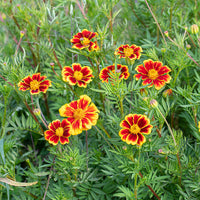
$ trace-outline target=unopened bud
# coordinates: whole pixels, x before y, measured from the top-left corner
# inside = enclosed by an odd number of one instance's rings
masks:
[[[200,120],[198,123],[199,133],[200,131]]]
[[[191,33],[193,34],[197,34],[199,32],[199,28],[198,25],[194,24],[191,26]]]
[[[161,52],[164,53],[166,52],[166,49],[165,48],[161,48]]]
[[[1,16],[4,21],[6,18],[6,17],[5,13],[2,13]]]
[[[164,33],[166,37],[170,36],[168,35],[168,31],[165,31]]]
[[[170,96],[171,96],[173,92],[172,89],[168,89],[163,92],[163,97],[167,98],[165,97]]]
[[[141,88],[143,89],[140,89],[140,94],[142,95],[146,95],[147,97],[148,93],[148,92],[145,88]]]
[[[159,149],[158,152],[161,153],[164,151],[161,149]]]
[[[34,111],[33,111],[36,116],[40,116],[41,114],[41,113],[40,109],[34,109]]]
[[[188,27],[186,25],[185,28],[186,32],[188,29]]]
[[[5,62],[3,64],[5,67],[7,63]]]
[[[188,51],[191,47],[191,45],[187,44],[186,47],[186,48]]]
[[[123,146],[122,149],[126,151],[127,150],[127,146]]]
[[[50,66],[53,67],[54,67],[55,64],[54,63],[50,63]]]
[[[20,31],[20,38],[22,38],[24,36],[25,32],[24,31]]]
[[[154,99],[153,98],[150,102],[150,105],[154,108],[158,106],[158,102]]]

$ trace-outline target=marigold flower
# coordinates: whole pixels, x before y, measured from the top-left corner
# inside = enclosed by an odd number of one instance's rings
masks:
[[[133,63],[136,59],[140,59],[141,54],[142,50],[142,48],[133,44],[134,45],[129,46],[127,43],[126,45],[122,45],[116,49],[115,53],[113,54],[118,55],[119,55],[119,58],[124,58],[129,61]]]
[[[151,84],[147,87],[151,87],[154,85],[157,90],[161,89],[165,84],[165,83],[169,83],[171,79],[170,75],[168,73],[172,70],[166,66],[163,66],[162,62],[157,61],[153,61],[150,59],[144,61],[144,65],[142,64],[137,66],[135,69],[139,74],[136,74],[135,76],[137,81],[141,77],[143,81],[143,85],[146,85]]]
[[[153,127],[154,126],[150,125],[150,121],[145,115],[137,114],[130,114],[125,117],[125,119],[120,123],[120,127],[122,127],[122,128],[119,132],[119,136],[121,137],[122,141],[124,141],[128,144],[136,145],[136,144],[140,146],[144,143],[146,142],[146,138],[142,135],[145,134],[150,134]]]
[[[80,87],[85,87],[86,89],[88,82],[89,84],[92,80],[92,76],[93,77],[91,68],[87,66],[82,67],[80,64],[76,63],[74,63],[73,65],[72,63],[72,68],[68,66],[65,66],[62,71],[62,75],[63,81],[67,82],[71,85],[75,85],[76,84]]]
[[[128,67],[125,65],[117,64],[117,69],[115,72],[115,64],[108,66],[107,67],[102,69],[99,75],[99,77],[102,81],[103,82],[107,82],[108,84],[108,79],[111,78],[111,79],[113,78],[111,73],[109,72],[116,73],[120,73],[119,78],[122,79],[126,79],[124,80],[129,79],[127,78],[131,75],[130,74],[128,70]]]
[[[57,145],[60,140],[61,145],[62,144],[70,143],[69,142],[69,137],[71,136],[70,132],[71,130],[71,126],[70,122],[66,119],[64,119],[61,123],[58,119],[51,122],[48,127],[50,129],[44,132],[45,139],[51,144],[56,145]]]
[[[97,42],[92,42],[91,39],[97,36],[97,33],[95,32],[91,32],[86,29],[83,29],[85,30],[81,30],[83,31],[78,33],[70,40],[74,45],[71,47],[74,48],[81,50],[86,48],[90,51],[97,50],[99,49]]]
[[[72,127],[72,129],[71,134],[74,135],[80,134],[83,130],[86,130],[91,129],[92,126],[96,125],[98,118],[99,115],[97,114],[100,112],[94,104],[95,103],[91,103],[91,99],[90,97],[86,95],[82,95],[79,100],[73,101],[71,103],[63,105],[59,110],[60,115],[63,117],[68,117],[67,120],[71,123]]]
[[[46,93],[46,92],[50,85],[51,87],[51,81],[49,80],[43,80],[47,77],[45,76],[40,76],[40,73],[35,73],[37,74],[33,74],[32,77],[30,76],[25,77],[22,81],[18,83],[18,87],[20,87],[19,90],[26,91],[26,90],[30,90],[30,92],[32,95],[35,94],[39,94],[41,92]]]

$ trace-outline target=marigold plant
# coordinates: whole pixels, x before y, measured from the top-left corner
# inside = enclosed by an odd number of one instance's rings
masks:
[[[70,143],[69,142],[69,138],[71,135],[71,126],[70,122],[65,119],[61,122],[58,119],[53,121],[48,125],[49,130],[46,130],[44,133],[45,138],[50,144],[57,145],[60,140],[61,145],[62,144]]]
[[[63,105],[59,110],[60,115],[63,117],[67,117],[67,120],[71,123],[72,127],[71,134],[74,135],[80,134],[83,130],[87,130],[92,128],[92,126],[96,125],[99,115],[98,113],[100,112],[97,108],[94,103],[91,103],[91,99],[90,97],[86,95],[82,95],[79,100],[73,101],[71,103]]]
[[[85,87],[86,89],[88,82],[89,84],[92,80],[92,76],[93,77],[91,68],[87,66],[82,67],[81,64],[75,63],[73,65],[72,63],[72,68],[68,66],[65,66],[62,71],[62,77],[63,81],[67,82],[71,85],[75,85],[76,84],[80,87]]]
[[[51,86],[51,81],[49,80],[43,80],[46,79],[46,76],[40,76],[40,73],[35,73],[37,74],[33,74],[32,77],[30,76],[25,77],[23,80],[18,83],[19,90],[26,91],[26,90],[30,90],[30,92],[32,95],[35,94],[39,94],[41,92],[46,93],[47,89],[48,91],[49,86]]]
[[[162,62],[157,61],[153,61],[150,59],[144,61],[144,65],[142,64],[137,66],[135,69],[138,73],[135,76],[138,81],[141,77],[143,81],[143,83],[141,84],[146,85],[151,84],[147,87],[151,87],[154,85],[157,90],[161,89],[165,84],[170,82],[171,78],[172,77],[168,74],[171,70],[169,67],[165,66],[163,66]]]
[[[125,117],[125,119],[120,123],[120,127],[122,128],[119,132],[119,136],[121,137],[122,141],[124,141],[128,144],[136,145],[136,144],[140,146],[144,143],[146,142],[146,138],[142,135],[145,134],[147,135],[150,134],[153,127],[150,123],[150,121],[145,115],[137,114],[130,114]]]
[[[75,48],[80,50],[84,49],[88,49],[88,51],[98,50],[99,49],[98,45],[96,41],[94,42],[90,41],[97,36],[97,33],[95,32],[91,32],[86,29],[85,29],[83,30],[81,31],[83,32],[79,32],[75,35],[74,35],[72,39],[70,40],[73,44],[72,48]]]
[[[133,44],[134,45],[129,46],[127,43],[126,45],[122,45],[116,49],[114,54],[117,55],[119,55],[119,58],[125,58],[126,60],[132,64],[133,64],[136,59],[140,59],[142,50],[142,48]]]
[[[107,82],[108,84],[108,80],[113,78],[111,72],[114,73],[119,73],[119,79],[123,79],[127,80],[130,75],[128,68],[126,65],[117,64],[117,68],[115,71],[115,64],[108,66],[102,69],[100,72],[99,77],[101,81],[102,79],[102,82]]]

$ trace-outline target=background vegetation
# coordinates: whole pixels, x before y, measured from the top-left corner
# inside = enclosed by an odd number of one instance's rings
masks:
[[[147,0],[110,0],[106,1],[100,0],[43,0],[38,1],[30,0],[5,1],[1,0],[0,5],[0,179],[0,199],[30,200],[37,199],[65,200],[88,199],[102,200],[127,199],[198,200],[200,195],[200,135],[198,125],[200,118],[200,56],[200,37],[198,31],[191,28],[193,24],[200,25],[200,1],[194,0]],[[43,133],[46,129],[40,117],[33,114],[33,108],[38,108],[38,103],[48,123],[56,119],[61,119],[58,109],[65,104],[78,99],[71,90],[67,83],[62,81],[61,70],[64,66],[70,66],[76,62],[90,66],[96,75],[94,79],[86,88],[72,87],[78,96],[87,93],[100,111],[100,116],[96,126],[89,130],[86,137],[86,132],[70,138],[70,144],[53,146],[44,139]],[[97,67],[101,69],[116,62],[126,65],[125,60],[119,60],[114,54],[115,49],[124,44],[135,44],[142,47],[143,51],[141,58],[129,67],[130,78],[117,86],[100,83]],[[146,137],[147,141],[141,148],[127,144],[119,138],[120,123],[128,113],[146,114],[154,127],[151,134]],[[135,67],[148,59],[159,61],[171,68],[170,76],[172,77],[170,83],[160,90],[141,86],[143,82],[134,80]],[[36,72],[40,72],[53,82],[46,94],[40,93],[39,98],[30,98],[30,93],[20,91],[17,85],[23,78]],[[98,32],[98,41],[101,48],[97,53],[72,49],[71,38],[83,29]],[[153,108],[150,104],[151,99],[156,99],[159,107]],[[172,95],[162,95],[166,89],[172,89]],[[165,120],[171,128],[177,145],[174,142]],[[20,183],[31,183],[31,186],[20,187]],[[122,101],[124,110],[120,111],[120,99]],[[146,92],[141,92],[144,87]]]

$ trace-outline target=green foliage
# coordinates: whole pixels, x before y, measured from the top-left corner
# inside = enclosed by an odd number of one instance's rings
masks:
[[[34,199],[69,200],[106,200],[161,199],[198,200],[200,195],[200,170],[199,166],[200,144],[200,69],[200,47],[200,33],[192,34],[191,25],[196,23],[200,28],[199,13],[200,2],[196,0],[172,0],[168,1],[162,0],[149,1],[115,0],[104,1],[100,0],[42,0],[38,1],[28,0],[2,1],[0,8],[0,176],[0,199],[30,200]],[[69,137],[69,144],[54,146],[44,139],[44,133],[48,128],[48,124],[57,119],[64,120],[59,114],[60,107],[77,99],[84,94],[89,96],[100,112],[97,124],[90,129],[78,135]],[[145,135],[146,141],[141,147],[128,144],[119,138],[120,124],[128,114],[141,114],[147,116],[153,128],[150,135]],[[159,90],[144,84],[142,79],[136,80],[136,67],[149,59],[161,62],[170,69],[171,81]],[[93,78],[86,88],[71,84],[62,78],[62,70],[64,66],[70,66],[74,63],[79,63],[83,66],[89,66],[93,72]],[[31,95],[29,91],[20,91],[18,85],[21,80],[36,73],[40,73],[51,81],[51,85],[45,94]],[[96,37],[99,47],[98,51],[79,50],[72,47],[71,38],[84,29],[99,33]],[[119,59],[114,53],[117,48],[124,44],[141,46],[143,51],[141,57],[132,64],[125,59]],[[120,73],[110,72],[108,83],[102,83],[99,77],[100,72],[104,67],[120,64],[128,66],[130,76],[127,80],[119,79]],[[37,182],[37,184],[27,187],[17,187],[1,182],[1,178],[6,178],[20,182]],[[158,106],[152,105],[152,100],[157,100]],[[165,92],[171,88],[172,94]],[[168,31],[168,35],[163,35],[164,31]]]

